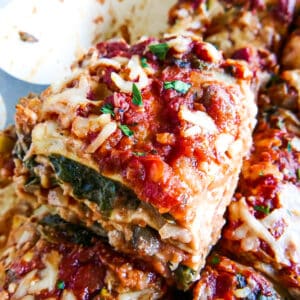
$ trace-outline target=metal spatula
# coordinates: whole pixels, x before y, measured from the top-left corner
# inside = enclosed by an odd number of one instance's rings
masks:
[[[32,84],[22,80],[20,80],[10,75],[1,69],[0,70],[0,93],[2,96],[6,108],[7,116],[5,126],[15,123],[14,122],[15,107],[21,97],[23,97],[27,95],[31,92],[35,93],[39,93],[45,89],[47,85]],[[0,119],[4,117],[0,115]]]

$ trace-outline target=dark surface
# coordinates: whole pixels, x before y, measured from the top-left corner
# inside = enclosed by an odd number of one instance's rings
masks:
[[[4,100],[6,106],[7,116],[6,125],[13,124],[14,122],[15,107],[20,97],[27,96],[31,92],[35,93],[39,93],[44,90],[47,86],[46,85],[32,84],[25,81],[20,80],[10,75],[1,69],[0,70],[0,93]],[[0,7],[5,0],[0,0]]]

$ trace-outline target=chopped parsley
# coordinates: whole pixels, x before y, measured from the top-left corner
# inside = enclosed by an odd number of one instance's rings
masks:
[[[141,156],[139,157],[146,156],[146,153],[144,152],[134,152],[132,153],[136,156]]]
[[[259,205],[255,205],[254,208],[256,211],[261,212],[265,214],[269,214],[270,212],[270,207],[268,206]]]
[[[109,114],[113,116],[115,115],[114,113],[114,109],[112,105],[110,104],[106,104],[101,108],[101,112],[105,114]]]
[[[133,83],[132,90],[133,97],[132,98],[132,103],[137,106],[141,106],[143,105],[143,101],[142,96],[140,91],[135,83]]]
[[[134,132],[133,131],[129,129],[127,125],[119,125],[119,127],[124,134],[129,137],[133,136],[134,134]]]
[[[169,49],[169,47],[167,43],[159,43],[161,44],[150,45],[149,48],[152,53],[156,56],[159,58],[157,59],[164,60],[166,57],[167,53]]]
[[[291,142],[288,142],[287,147],[287,151],[290,152],[292,151],[292,147]]]
[[[164,85],[164,89],[173,89],[180,93],[184,94],[187,93],[191,86],[191,84],[187,83],[184,82],[179,80],[176,80],[174,81],[165,82]]]
[[[213,256],[211,259],[211,264],[215,265],[220,263],[220,258],[217,256]]]
[[[297,177],[299,181],[300,179],[300,168],[298,168],[297,171]]]
[[[189,288],[192,283],[197,279],[197,275],[198,273],[194,270],[184,265],[179,265],[177,269],[174,271],[175,279],[176,281],[178,286],[185,291]]]
[[[270,87],[281,82],[280,76],[276,74],[272,74],[271,77],[268,82],[266,86],[266,87]]]
[[[65,287],[65,282],[61,280],[58,280],[57,284],[57,288],[61,290],[63,290]]]
[[[141,59],[141,66],[144,68],[150,67],[149,66],[147,62],[147,58],[143,57]]]

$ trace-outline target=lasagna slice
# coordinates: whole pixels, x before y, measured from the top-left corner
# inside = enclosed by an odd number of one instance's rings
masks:
[[[32,205],[31,198],[18,198],[16,194],[17,184],[13,180],[13,175],[15,166],[13,159],[13,149],[15,146],[16,141],[16,137],[15,128],[11,126],[0,132],[0,248],[5,245],[10,229],[12,225],[12,219],[14,214],[21,214],[25,216],[30,214],[32,210]]]
[[[205,267],[201,274],[201,279],[196,284],[193,289],[193,300],[208,300],[229,299],[233,300],[244,299],[267,299],[271,300],[282,299],[280,295],[276,292],[272,283],[259,273],[254,270],[253,268],[242,265],[226,257],[214,252],[208,257],[206,266]]]
[[[37,209],[29,219],[17,213],[13,217],[13,224],[7,244],[0,252],[0,299],[60,299],[64,300],[75,299],[103,299],[108,300],[117,299],[121,300],[130,299],[140,300],[145,299],[161,299],[166,292],[166,287],[163,280],[157,275],[148,269],[140,262],[121,255],[115,252],[103,241],[86,229],[78,225],[67,223],[55,214],[51,214],[46,207],[42,206]]]
[[[61,215],[66,219],[69,211],[75,212],[81,221],[91,228],[98,228],[108,239],[110,244],[118,251],[136,256],[151,264],[155,270],[185,290],[198,276],[199,270],[203,267],[206,255],[219,238],[221,229],[224,223],[223,215],[235,189],[243,158],[248,152],[252,142],[251,135],[255,122],[256,108],[251,87],[252,74],[243,62],[223,59],[221,53],[213,46],[190,36],[178,35],[159,40],[145,39],[133,46],[114,40],[98,44],[74,68],[73,76],[61,84],[52,86],[42,93],[40,97],[24,98],[17,107],[16,122],[19,149],[16,175],[20,191],[35,194],[39,200],[61,208]]]
[[[250,158],[245,160],[235,198],[228,210],[228,222],[223,232],[222,247],[237,258],[249,264],[272,278],[281,285],[287,288],[291,296],[297,300],[300,296],[300,167],[300,121],[296,114],[284,107],[296,107],[290,103],[296,100],[295,93],[288,89],[288,82],[280,82],[270,87],[269,94],[262,94],[260,98],[262,107],[258,125],[254,134],[254,146]],[[274,106],[279,104],[283,107]]]
[[[271,73],[278,74],[278,57],[282,43],[286,36],[294,13],[295,5],[295,0],[248,1],[214,0],[201,1],[181,0],[170,10],[169,20],[170,24],[169,30],[171,33],[178,32],[186,32],[202,37],[204,41],[211,43],[224,52],[225,57],[247,61],[254,74],[253,86],[258,90],[269,81]]]
[[[224,52],[226,56],[230,57],[239,49],[251,47],[268,50],[273,53],[278,53],[283,39],[286,34],[293,17],[296,0],[279,1],[281,0],[269,0],[255,1],[243,0],[239,1],[235,0],[209,0],[203,1],[179,0],[177,4],[170,10],[170,16],[171,32],[178,32],[187,31],[202,36],[204,40],[212,43]]]

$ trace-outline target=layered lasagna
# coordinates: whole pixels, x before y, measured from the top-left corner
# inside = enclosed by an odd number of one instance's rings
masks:
[[[251,87],[252,73],[245,63],[233,60],[224,60],[221,53],[213,46],[188,35],[178,35],[159,40],[147,38],[130,47],[123,41],[109,41],[98,44],[75,66],[73,76],[66,81],[50,87],[38,97],[23,98],[17,107],[16,122],[18,141],[16,177],[21,195],[25,193],[34,194],[38,200],[60,208],[60,216],[68,220],[71,211],[87,226],[99,234],[107,237],[110,244],[116,250],[139,258],[151,264],[155,270],[181,289],[186,289],[195,281],[209,251],[219,238],[224,221],[223,215],[234,191],[243,159],[250,149],[252,132],[255,122],[256,108]]]
[[[300,215],[300,130],[300,122],[296,114],[292,112],[289,108],[297,107],[297,94],[290,84],[282,79],[272,85],[260,95],[261,112],[258,124],[254,134],[254,146],[250,157],[244,163],[237,191],[228,211],[228,223],[223,233],[222,245],[225,250],[245,262],[251,265],[287,288],[291,296],[298,300],[300,296],[300,233],[299,229]]]
[[[0,299],[140,299],[183,299],[192,297],[196,300],[243,299],[253,300],[298,299],[300,295],[300,147],[300,78],[298,50],[299,31],[298,16],[292,22],[295,6],[295,0],[249,1],[184,1],[177,2],[170,12],[170,27],[163,39],[145,38],[131,46],[122,40],[112,40],[99,43],[73,65],[72,75],[63,82],[52,85],[39,96],[31,95],[22,99],[17,106],[16,123],[17,143],[13,127],[0,134],[0,249]],[[189,292],[174,294],[167,285]],[[256,120],[257,103],[259,110],[257,127],[252,135]]]
[[[122,300],[131,299],[141,300],[146,299],[163,299],[167,299],[166,293],[167,289],[163,279],[154,273],[137,260],[120,255],[111,249],[106,242],[98,238],[93,233],[78,225],[68,223],[61,219],[57,214],[53,214],[46,206],[40,206],[29,218],[19,213],[14,214],[8,240],[5,246],[0,252],[0,299],[60,299],[64,300],[83,299],[107,300],[116,299]]]
[[[204,300],[227,299],[237,300],[240,299],[266,299],[271,300],[282,299],[275,289],[272,283],[266,278],[252,268],[238,263],[226,257],[221,255],[217,252],[214,252],[208,257],[206,266],[201,275],[201,279],[198,281],[193,290],[193,300]]]
[[[281,0],[265,0],[259,1],[239,0],[209,0],[203,1],[181,0],[170,10],[171,32],[178,32],[187,31],[201,36],[204,40],[212,43],[224,52],[226,56],[232,56],[238,50],[245,48],[255,48],[265,52],[267,50],[273,53],[278,53],[293,17],[296,0],[279,1]]]
[[[282,46],[293,18],[295,7],[295,0],[282,1],[278,0],[253,1],[245,0],[238,1],[218,0],[197,1],[187,0],[180,0],[170,11],[169,19],[170,25],[169,32],[187,32],[194,35],[200,36],[205,41],[213,44],[224,53],[225,57],[246,61],[254,73],[254,79],[253,83],[257,90],[268,82],[272,73],[277,73],[279,57]]]

